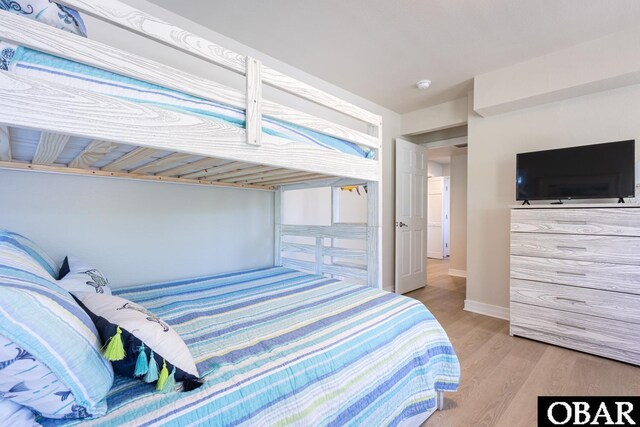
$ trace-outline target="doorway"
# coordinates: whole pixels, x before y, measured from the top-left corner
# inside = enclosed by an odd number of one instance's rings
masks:
[[[467,137],[458,137],[450,139],[426,143],[428,163],[428,226],[427,241],[428,248],[426,261],[427,279],[426,285],[466,293],[466,255],[467,191]]]

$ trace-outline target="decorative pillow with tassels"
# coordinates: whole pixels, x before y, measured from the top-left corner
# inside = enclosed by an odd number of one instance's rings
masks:
[[[139,378],[148,383],[155,383],[157,391],[166,392],[176,391],[176,382],[182,382],[184,391],[189,391],[202,385],[194,360],[188,348],[180,336],[165,322],[141,306],[125,299],[112,295],[83,292],[75,292],[74,296],[82,307],[89,315],[95,324],[104,345],[103,355],[112,362],[115,372],[123,376]]]

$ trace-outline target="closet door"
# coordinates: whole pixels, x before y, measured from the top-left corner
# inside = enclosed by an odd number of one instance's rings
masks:
[[[428,179],[428,231],[427,235],[428,241],[428,245],[427,256],[430,258],[443,259],[445,254],[444,249],[444,206],[443,202],[444,184],[444,177],[433,177]]]

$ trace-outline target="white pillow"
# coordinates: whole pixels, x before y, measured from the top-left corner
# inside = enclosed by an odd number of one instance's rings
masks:
[[[90,292],[98,294],[112,295],[111,288],[106,276],[92,266],[77,257],[67,255],[60,270],[58,285],[71,293],[82,292]]]
[[[154,383],[158,380],[157,390],[168,392],[175,390],[173,382],[182,382],[185,390],[191,390],[202,385],[196,365],[190,351],[178,333],[165,322],[138,304],[113,295],[104,295],[88,292],[79,292],[74,294],[81,307],[87,312],[95,324],[104,345],[106,358],[112,361],[115,372],[127,377],[141,377],[145,382]],[[171,377],[169,385],[165,387],[166,377]],[[118,349],[113,354],[111,349]]]
[[[0,398],[0,420],[2,421],[3,425],[15,427],[30,427],[41,426],[35,420],[35,416],[33,412],[27,408],[9,400]]]

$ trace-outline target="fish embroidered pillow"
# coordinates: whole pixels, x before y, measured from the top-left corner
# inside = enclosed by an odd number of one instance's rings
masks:
[[[188,348],[178,333],[165,322],[138,304],[113,295],[103,295],[90,292],[77,292],[72,294],[93,320],[104,344],[103,355],[112,362],[115,372],[126,377],[137,377],[148,383],[156,383],[156,391],[169,392],[176,390],[176,382],[182,382],[184,391],[189,391],[202,385],[194,360]]]
[[[73,256],[66,256],[59,273],[57,284],[72,294],[76,292],[92,292],[98,294],[106,294],[110,295],[112,293],[110,284],[105,275],[82,260]]]
[[[5,337],[0,335],[0,398],[11,401],[16,404],[24,406],[46,418],[68,419],[79,418],[89,418],[104,415],[107,409],[106,402],[101,402],[97,407],[97,411],[94,415],[88,411],[86,407],[78,403],[74,395],[53,372],[30,353]]]

